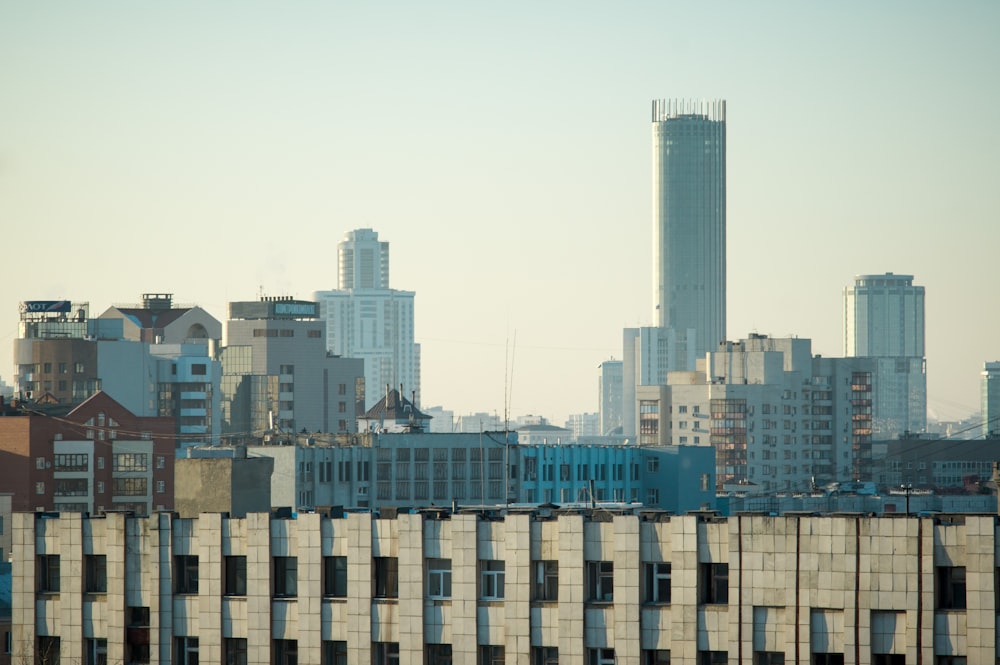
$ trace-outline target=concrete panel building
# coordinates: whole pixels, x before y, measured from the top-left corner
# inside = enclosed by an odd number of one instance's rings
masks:
[[[994,665],[998,651],[998,527],[996,515],[925,518],[715,516],[710,513],[674,517],[653,510],[536,510],[407,512],[379,518],[367,513],[303,514],[292,520],[256,513],[239,520],[212,513],[184,520],[167,513],[147,517],[16,514],[12,590],[13,659],[18,663],[58,654],[63,662],[88,662],[98,652],[111,662],[292,664],[297,663],[576,663],[599,665],[794,663],[877,665],[920,663]]]

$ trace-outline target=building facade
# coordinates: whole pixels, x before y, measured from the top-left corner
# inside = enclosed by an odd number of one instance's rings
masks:
[[[623,425],[623,361],[610,359],[599,365],[598,395],[599,435],[621,434]]]
[[[924,287],[913,284],[913,276],[887,273],[880,275],[857,275],[853,285],[844,289],[845,357],[866,357],[875,359],[875,382],[878,387],[873,397],[873,429],[876,436],[887,438],[911,432],[925,432],[927,424],[926,366],[924,333]]]
[[[420,346],[415,342],[414,321],[414,292],[389,288],[389,250],[387,242],[378,241],[378,234],[370,229],[361,229],[347,233],[338,247],[338,289],[315,292],[314,297],[320,307],[320,315],[325,323],[327,350],[334,355],[363,359],[366,389],[364,411],[371,409],[389,387],[398,388],[405,394],[413,394],[415,404],[420,405]]]
[[[982,433],[983,438],[995,438],[1000,437],[1000,361],[984,362],[984,368],[981,374],[981,414],[983,422]]]
[[[694,332],[694,340],[688,340],[695,357],[702,357],[726,338],[726,102],[720,101],[655,100],[652,105],[655,308],[654,319],[658,327]],[[675,365],[670,368],[680,370],[695,368]]]
[[[16,514],[14,522],[14,565],[12,585],[12,646],[14,662],[61,662],[295,664],[502,663],[619,665],[791,663],[873,665],[916,663],[995,665],[998,651],[998,528],[996,515],[940,518],[669,515],[657,511],[539,510],[410,512],[377,518],[369,513],[303,514],[289,520],[255,512],[240,520],[213,513],[183,520],[165,512],[149,517]]]

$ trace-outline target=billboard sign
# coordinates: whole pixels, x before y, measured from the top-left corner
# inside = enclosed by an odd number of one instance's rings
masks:
[[[25,301],[20,303],[20,309],[22,313],[67,313],[71,312],[71,302],[67,300],[61,300],[59,301]]]

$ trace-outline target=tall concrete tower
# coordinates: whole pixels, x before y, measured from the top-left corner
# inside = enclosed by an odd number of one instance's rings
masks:
[[[672,328],[682,334],[693,331],[693,355],[698,358],[715,349],[726,335],[726,102],[721,100],[711,101],[655,100],[652,105],[655,306],[654,319],[660,328]]]
[[[389,289],[389,243],[378,241],[378,233],[370,229],[358,229],[346,233],[342,242],[338,244],[338,260],[339,266],[338,289]]]

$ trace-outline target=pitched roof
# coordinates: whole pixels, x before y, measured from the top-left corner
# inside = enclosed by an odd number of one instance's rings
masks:
[[[370,420],[378,420],[403,421],[412,418],[416,420],[430,420],[432,417],[419,411],[412,402],[401,396],[398,390],[392,388],[381,400],[365,413],[364,418]]]
[[[115,308],[119,312],[138,326],[143,329],[163,328],[175,321],[192,309],[190,308],[173,308],[169,309],[153,310],[142,308]]]

